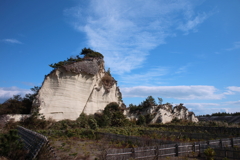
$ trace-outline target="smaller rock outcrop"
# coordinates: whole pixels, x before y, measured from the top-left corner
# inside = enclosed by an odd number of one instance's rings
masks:
[[[193,122],[197,122],[199,121],[198,119],[193,112],[189,112],[187,108],[181,104],[174,107],[173,108],[171,104],[165,104],[156,106],[150,106],[146,108],[132,112],[131,112],[129,108],[126,109],[125,112],[124,112],[127,117],[127,118],[132,120],[134,119],[138,120],[139,116],[141,115],[151,117],[151,121],[150,122],[151,124],[156,123],[163,123],[163,124],[171,122],[173,119],[186,120]]]

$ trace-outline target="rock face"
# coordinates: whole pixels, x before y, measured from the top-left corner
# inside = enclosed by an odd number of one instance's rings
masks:
[[[34,101],[33,106],[34,108],[39,107],[39,113],[45,116],[46,119],[51,118],[55,120],[61,120],[65,119],[76,120],[81,113],[92,114],[101,111],[111,102],[117,102],[120,106],[122,103],[121,96],[121,92],[117,86],[117,82],[105,71],[104,67],[104,63],[103,59],[89,58],[84,60],[63,66],[53,70],[50,74],[46,76],[42,86],[37,95]]]
[[[176,118],[180,120],[188,120],[192,122],[196,122],[200,121],[198,119],[193,112],[189,112],[187,108],[180,104],[181,105],[175,106],[173,109],[171,104],[162,104],[164,105],[154,106],[149,106],[149,107],[137,112],[131,113],[129,109],[127,109],[125,110],[125,114],[128,118],[129,119],[135,119],[137,120],[140,115],[144,115],[144,116],[148,115],[152,118],[150,123],[162,123],[164,124],[170,122],[174,119]]]

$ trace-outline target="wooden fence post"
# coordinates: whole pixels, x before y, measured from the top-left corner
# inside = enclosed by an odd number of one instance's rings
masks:
[[[178,158],[178,144],[175,145],[176,149],[176,155]]]
[[[195,144],[196,144],[194,141],[193,146],[193,152],[197,151],[196,150]]]
[[[220,139],[220,148],[224,147],[223,146],[222,143],[222,139]]]
[[[136,157],[135,152],[135,148],[132,148],[132,156],[135,160]]]
[[[155,151],[156,156],[156,160],[158,160],[159,154],[159,146],[157,144],[156,149],[156,153]]]
[[[234,147],[234,141],[232,137],[231,140],[231,147]]]
[[[225,156],[227,159],[227,150],[224,146],[224,150]]]
[[[199,141],[199,158],[201,155],[201,145]]]

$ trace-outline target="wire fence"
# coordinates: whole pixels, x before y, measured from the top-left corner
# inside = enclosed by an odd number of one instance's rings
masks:
[[[169,129],[176,130],[180,132],[197,132],[202,131],[211,133],[227,135],[235,135],[240,136],[240,128],[217,127],[211,127],[195,126],[186,126],[170,125],[166,125],[152,124],[154,125],[150,125],[148,126],[153,127],[159,128],[161,127]]]
[[[132,136],[128,136],[116,134],[109,133],[95,132],[96,138],[99,139],[104,138],[106,140],[112,141],[125,142],[129,144],[133,144],[137,146],[150,146],[162,144],[172,144],[176,142],[172,141],[156,139],[153,139],[140,137]]]
[[[176,157],[188,155],[195,153],[201,156],[204,156],[204,150],[210,147],[214,149],[216,153],[215,157],[220,158],[226,158],[234,160],[236,159],[240,159],[240,149],[237,147],[240,147],[240,137],[234,138],[226,138],[222,139],[214,140],[201,141],[192,143],[177,143],[173,141],[168,141],[164,140],[143,138],[142,137],[128,136],[121,135],[108,133],[95,132],[96,138],[100,139],[103,138],[107,140],[124,142],[134,144],[142,147],[130,148],[124,148],[116,149],[114,148],[106,150],[105,158],[108,160],[123,160],[132,158],[137,159],[160,159],[163,157],[172,157],[172,156]],[[24,144],[24,149],[28,151],[28,156],[27,154],[28,159],[32,159],[36,158],[41,149],[45,146],[47,146],[49,151],[54,154],[53,150],[50,147],[47,137],[35,132],[20,126],[18,126],[17,129],[20,136]],[[169,134],[172,132],[164,132],[162,134]],[[153,133],[155,132],[149,131],[145,131],[149,133]],[[160,134],[160,131],[155,133]]]
[[[232,137],[231,135],[219,134],[203,133],[195,133],[179,132],[172,132],[164,131],[148,130],[141,130],[143,134],[148,135],[158,135],[158,137],[162,136],[163,137],[175,136],[176,137],[179,139],[183,139],[188,138],[191,140],[208,140],[220,138]]]
[[[46,147],[49,152],[50,153],[54,154],[55,157],[55,154],[52,149],[47,138],[47,137],[44,136],[38,133],[20,126],[17,127],[17,128],[19,136],[22,141],[24,145],[24,149],[28,151],[27,158],[28,159],[32,159],[36,158],[38,154],[44,146],[45,147]]]

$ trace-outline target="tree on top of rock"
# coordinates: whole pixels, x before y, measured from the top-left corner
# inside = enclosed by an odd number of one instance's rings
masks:
[[[104,58],[104,57],[101,53],[91,50],[93,49],[87,48],[82,49],[82,52],[80,54],[80,55],[84,55],[84,58],[90,57],[95,58],[96,57],[100,58]]]

